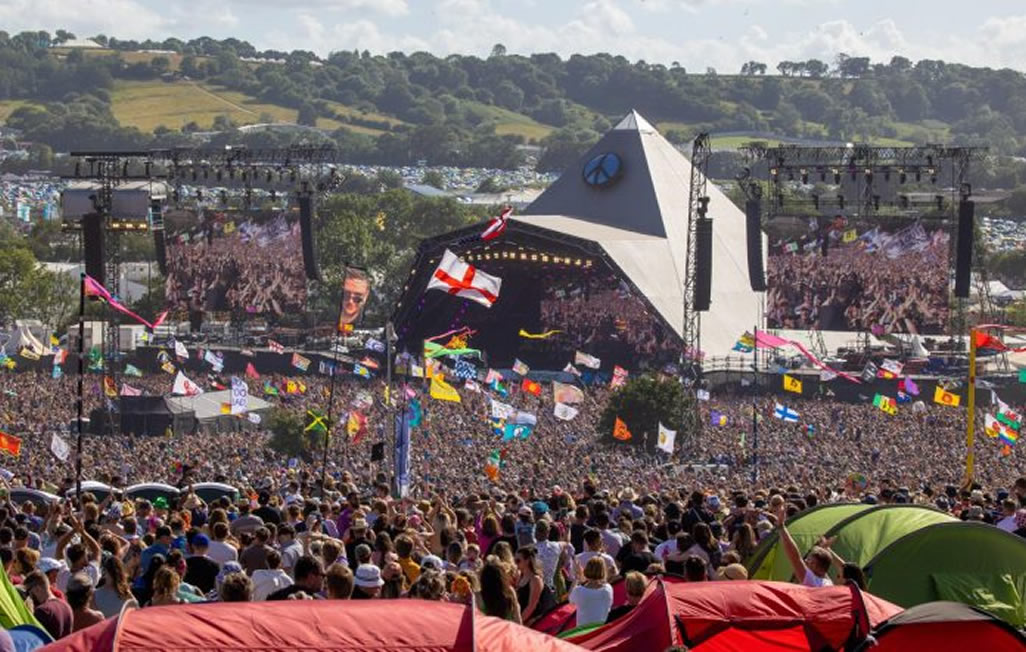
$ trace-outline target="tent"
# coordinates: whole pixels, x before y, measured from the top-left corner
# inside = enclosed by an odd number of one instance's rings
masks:
[[[850,586],[837,586],[812,589],[794,584],[756,581],[672,582],[656,579],[651,584],[641,603],[625,616],[609,624],[584,634],[565,639],[588,649],[604,651],[662,650],[672,645],[686,645],[692,649],[781,649],[809,650],[840,649],[849,639],[860,640],[873,626],[900,612],[900,607]]]
[[[364,601],[291,601],[244,603],[201,603],[131,610],[67,637],[45,648],[49,652],[104,652],[116,649],[120,652],[159,650],[166,652],[215,649],[225,652],[237,650],[308,650],[331,651],[373,650],[412,652],[440,652],[451,650],[568,652],[581,649],[572,644],[510,622],[482,615],[470,607],[460,604],[403,599]]]
[[[806,551],[812,547],[820,537],[838,523],[851,516],[870,509],[870,505],[858,503],[837,503],[822,505],[803,511],[791,519],[787,524],[788,530],[800,550]],[[778,531],[773,530],[761,540],[747,565],[750,580],[769,579],[783,581],[789,580],[793,573],[789,562],[779,543]]]
[[[223,412],[222,406],[230,404],[231,398],[231,390],[205,392],[195,396],[173,396],[166,399],[169,407],[173,410],[178,410],[194,413],[194,422],[189,431],[199,430],[206,431],[230,431],[250,426],[245,416],[227,414]],[[267,415],[272,404],[248,394],[247,399],[247,413],[262,416]]]
[[[927,506],[898,504],[873,507],[860,504],[842,504],[814,508],[801,514],[787,524],[788,529],[803,555],[810,550],[821,536],[837,537],[832,549],[845,560],[863,565],[880,550],[907,533],[937,523],[955,521],[954,517]],[[778,535],[774,531],[760,544],[748,565],[751,578],[790,581],[793,576],[793,570],[779,543]]]
[[[896,540],[879,552],[865,564],[868,586],[874,593],[904,607],[909,607],[937,600],[950,600],[977,606],[1018,627],[1026,626],[1026,540],[989,525],[956,521],[918,529]]]
[[[1026,650],[1026,636],[998,618],[982,610],[957,602],[938,601],[926,603],[908,609],[882,623],[872,631],[871,638],[858,648],[858,652],[896,652],[908,650],[930,650],[938,652],[978,649],[990,652]]]

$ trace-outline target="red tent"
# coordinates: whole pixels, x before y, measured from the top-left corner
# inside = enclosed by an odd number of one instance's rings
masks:
[[[575,645],[506,621],[477,614],[468,606],[448,603],[404,599],[363,601],[290,601],[247,603],[207,603],[148,608],[130,611],[42,648],[48,652],[126,652],[160,650],[167,652],[217,649],[223,652],[239,650],[304,650],[335,651],[372,650],[412,652],[442,652],[450,650],[478,650],[492,652],[570,652],[582,649]]]
[[[605,652],[644,649],[660,650],[672,645],[686,645],[695,650],[762,649],[808,650],[841,649],[852,635],[858,641],[875,625],[900,612],[901,608],[849,586],[810,588],[788,583],[756,581],[729,581],[690,583],[666,583],[656,579],[640,604],[632,612],[611,624],[583,635],[566,639],[588,649]]]
[[[958,602],[937,601],[922,604],[910,608],[874,628],[872,635],[873,639],[861,648],[875,652],[892,652],[908,650],[929,650],[937,652],[958,651],[977,649],[989,652],[1019,651],[1026,650],[1026,636],[1004,621],[980,609]]]

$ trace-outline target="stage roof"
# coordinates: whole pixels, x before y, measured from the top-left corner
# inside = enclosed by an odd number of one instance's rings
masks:
[[[231,390],[207,392],[196,396],[176,396],[168,397],[167,402],[172,409],[193,411],[197,420],[202,421],[227,416],[221,412],[221,405],[231,401]],[[247,402],[249,412],[257,412],[271,408],[271,404],[249,394]]]

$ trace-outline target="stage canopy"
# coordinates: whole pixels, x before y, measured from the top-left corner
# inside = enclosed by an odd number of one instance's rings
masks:
[[[504,234],[489,242],[477,237],[486,225],[475,225],[422,242],[408,283],[393,318],[401,342],[412,353],[419,352],[420,340],[462,325],[480,331],[472,342],[498,359],[489,361],[495,367],[518,358],[539,368],[563,365],[576,349],[601,358],[603,370],[616,364],[635,369],[647,362],[651,366],[678,359],[681,352],[688,210],[691,170],[689,161],[636,112],[632,111],[520,214],[513,215]],[[701,314],[701,349],[709,356],[727,355],[742,332],[753,327],[758,318],[758,295],[750,289],[747,272],[745,216],[718,187],[708,184],[709,215],[714,221],[714,231],[711,310]],[[503,279],[499,298],[491,308],[435,291],[424,291],[446,248],[479,269]],[[530,333],[564,330],[541,343],[518,336],[521,328]]]

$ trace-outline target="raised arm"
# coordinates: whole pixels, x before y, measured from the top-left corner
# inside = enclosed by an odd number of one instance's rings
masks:
[[[795,574],[800,582],[804,581],[808,571],[808,569],[797,546],[786,527],[786,505],[782,505],[777,512],[778,533],[781,543],[790,562]]]

